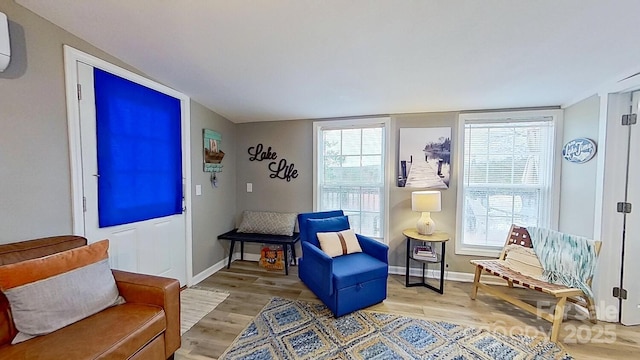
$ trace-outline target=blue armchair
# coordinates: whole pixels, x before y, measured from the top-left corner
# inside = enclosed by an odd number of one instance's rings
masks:
[[[299,214],[298,219],[302,249],[302,256],[299,260],[299,276],[303,283],[338,317],[381,302],[387,297],[388,257],[388,246],[370,238],[357,234],[357,239],[362,249],[362,253],[354,253],[333,258],[329,256],[321,250],[317,236],[317,232],[333,232],[342,231],[350,228],[348,219],[341,210]]]

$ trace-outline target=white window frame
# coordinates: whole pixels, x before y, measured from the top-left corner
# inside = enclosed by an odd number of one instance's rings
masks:
[[[463,218],[465,206],[464,165],[465,123],[470,120],[494,120],[498,119],[527,120],[538,117],[552,117],[553,124],[552,141],[553,145],[551,163],[552,171],[551,175],[550,196],[551,209],[549,215],[549,227],[557,230],[559,217],[561,161],[562,135],[563,109],[552,110],[535,110],[500,112],[464,113],[459,114],[458,129],[458,136],[456,149],[457,189],[457,221],[455,243],[455,255],[466,255],[495,257],[499,256],[502,247],[471,245],[463,243],[464,228],[463,223]]]
[[[318,150],[322,134],[322,129],[343,129],[368,127],[381,123],[384,130],[384,134],[382,148],[383,176],[383,195],[384,207],[381,213],[384,228],[382,234],[384,238],[374,238],[388,245],[389,233],[389,185],[391,182],[390,161],[389,157],[390,151],[390,143],[391,121],[390,117],[374,117],[370,118],[347,119],[337,120],[313,121],[313,211],[319,211],[319,184],[318,177],[321,173],[318,167],[321,154]]]

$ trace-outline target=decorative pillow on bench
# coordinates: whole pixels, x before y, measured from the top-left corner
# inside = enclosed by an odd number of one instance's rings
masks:
[[[505,263],[509,268],[527,276],[542,280],[543,268],[533,248],[530,235],[526,228],[514,226],[505,249]]]
[[[263,212],[261,211],[244,211],[242,220],[237,232],[242,233],[255,233],[275,235],[281,235],[292,236],[294,231],[297,214],[293,213]]]
[[[6,296],[10,304],[15,325],[19,332],[13,340],[12,344],[28,340],[36,336],[47,334],[99,312],[108,307],[124,303],[124,299],[120,296],[108,262],[108,239],[95,243],[43,257],[12,264],[0,266],[0,288]]]

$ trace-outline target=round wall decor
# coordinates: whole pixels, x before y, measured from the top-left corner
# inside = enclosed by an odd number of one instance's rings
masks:
[[[596,153],[597,149],[596,144],[593,140],[586,138],[577,138],[570,141],[565,144],[562,150],[562,154],[563,158],[571,162],[580,164],[588,161],[594,157]]]

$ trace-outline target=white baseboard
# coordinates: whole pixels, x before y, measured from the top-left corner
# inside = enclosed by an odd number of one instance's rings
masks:
[[[445,270],[445,281],[473,282],[474,278],[474,273],[454,272]],[[483,277],[482,282],[487,284],[496,285],[507,285],[506,281],[493,277]],[[389,266],[389,273],[396,275],[406,275],[406,268],[403,266]],[[425,277],[433,279],[440,279],[440,269],[427,269],[425,272]],[[410,268],[410,276],[421,277],[422,273],[421,269],[415,268]]]
[[[192,277],[191,281],[186,286],[190,287],[197,284],[218,271],[224,268],[228,264],[228,260],[226,257],[220,261],[208,268],[196,275]]]
[[[202,281],[228,265],[228,258],[226,257],[222,260],[221,260],[215,264],[196,275],[192,279],[188,286],[192,286]],[[244,259],[250,261],[259,261],[261,255],[257,254],[251,254],[245,253]],[[232,256],[232,261],[240,259],[240,252],[235,252],[233,258]]]
[[[472,282],[474,278],[474,273],[454,272],[445,270],[445,281]],[[506,281],[503,280],[496,277],[491,277],[485,276],[481,279],[483,283],[494,285],[507,285]],[[404,266],[389,266],[389,274],[400,275],[406,275],[406,270]],[[426,278],[439,279],[440,277],[440,271],[437,269],[428,269],[425,273]],[[244,260],[249,261],[259,261],[260,257],[260,254],[248,253],[244,253]],[[422,274],[420,269],[416,268],[410,268],[410,275],[418,277]],[[236,252],[234,255],[233,260],[240,259],[240,253]],[[224,265],[226,267],[226,259]]]
[[[208,277],[212,275],[218,271],[226,267],[228,263],[228,259],[226,256],[224,259],[204,270],[198,274],[192,277],[191,281],[187,285],[188,287],[192,286],[202,281]],[[257,262],[260,258],[260,254],[244,253],[244,260]],[[232,261],[240,259],[240,252],[235,252],[233,258],[232,256]]]

